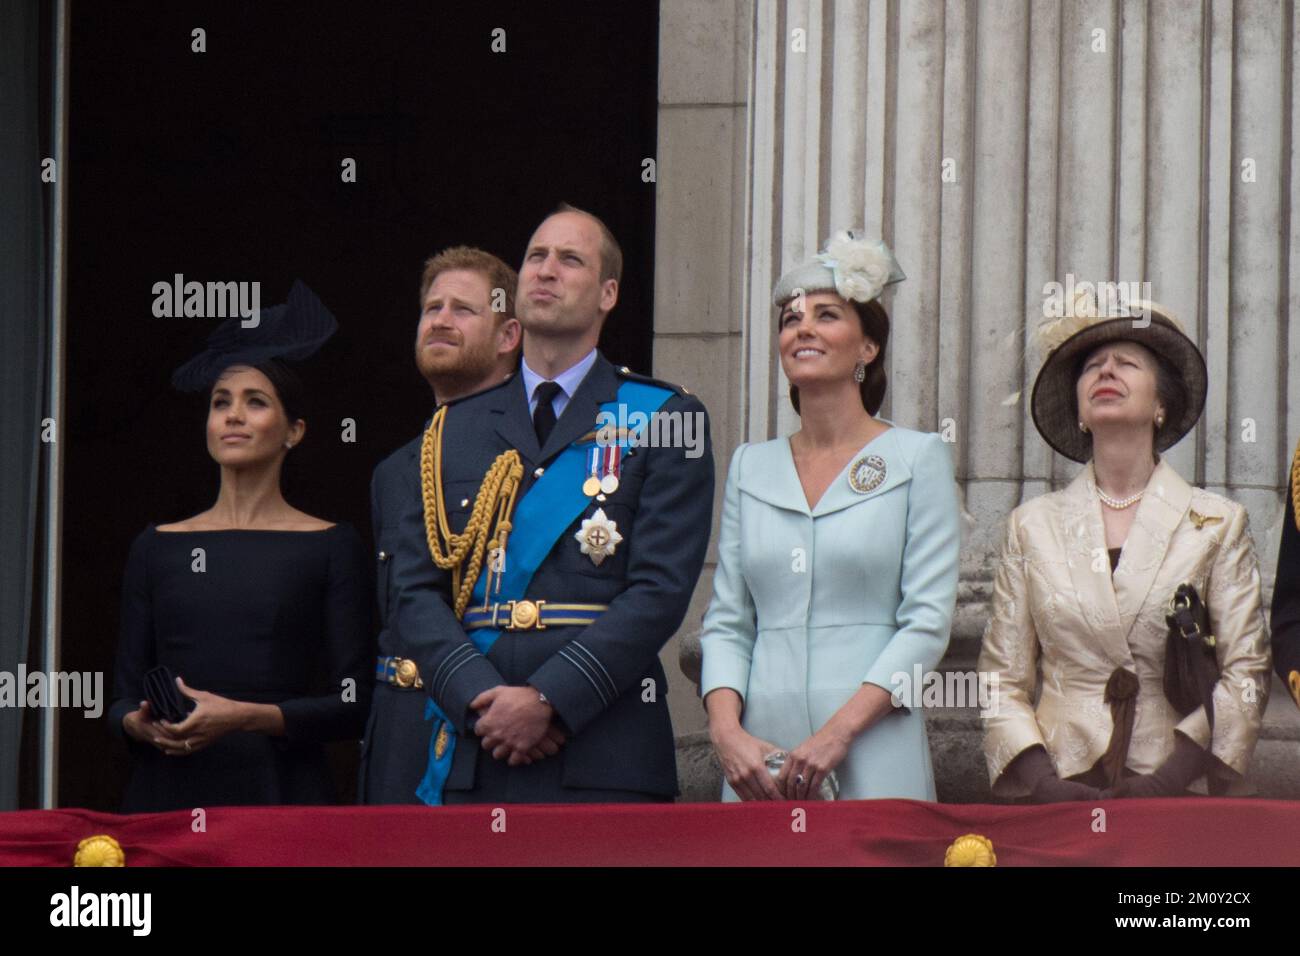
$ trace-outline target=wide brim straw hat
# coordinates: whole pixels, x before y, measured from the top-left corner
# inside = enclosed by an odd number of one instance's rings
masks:
[[[1045,321],[1038,329],[1039,344],[1046,356],[1034,382],[1031,402],[1032,418],[1041,436],[1058,453],[1081,464],[1092,458],[1092,436],[1080,429],[1076,395],[1079,364],[1093,349],[1112,341],[1129,341],[1141,344],[1166,361],[1177,374],[1177,381],[1184,394],[1183,411],[1176,419],[1169,415],[1154,435],[1155,451],[1162,452],[1176,443],[1193,428],[1204,410],[1208,381],[1205,359],[1172,313],[1160,304],[1141,300],[1116,309],[1100,310],[1092,297],[1079,296],[1066,316]]]

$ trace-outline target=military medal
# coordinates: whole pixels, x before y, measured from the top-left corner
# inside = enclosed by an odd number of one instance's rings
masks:
[[[619,486],[619,475],[621,467],[621,458],[622,446],[618,444],[613,444],[605,447],[604,468],[600,483],[601,487],[601,492],[607,495],[615,493]]]
[[[887,473],[887,464],[880,456],[870,455],[860,459],[852,465],[848,478],[850,485],[854,491],[860,494],[867,494],[881,485],[885,480]]]
[[[582,485],[582,493],[588,497],[592,497],[600,493],[600,465],[602,449],[598,446],[592,448],[588,451],[587,466],[587,476]]]
[[[617,529],[616,523],[609,519],[601,507],[589,518],[583,520],[579,531],[575,532],[574,537],[579,542],[581,553],[589,556],[595,565],[599,566],[605,558],[614,554],[616,546],[624,539]]]
[[[593,447],[588,454],[588,476],[583,484],[583,493],[589,497],[599,494],[613,494],[619,486],[619,473],[621,466],[622,447],[616,444]]]

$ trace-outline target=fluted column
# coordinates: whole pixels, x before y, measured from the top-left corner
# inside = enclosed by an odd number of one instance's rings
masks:
[[[1294,215],[1300,156],[1291,144],[1297,123],[1296,5],[1273,0],[1191,3],[1172,0],[980,0],[754,0],[749,113],[748,237],[744,295],[745,437],[757,441],[797,428],[775,351],[769,292],[779,273],[812,253],[833,230],[858,225],[890,242],[909,278],[886,294],[892,325],[886,415],[903,426],[943,432],[949,438],[969,517],[963,559],[963,602],[982,599],[1007,512],[1019,502],[1067,482],[1078,467],[1054,455],[1033,429],[1027,399],[1041,358],[1033,337],[1048,281],[1150,282],[1150,296],[1171,308],[1204,350],[1212,379],[1206,412],[1198,428],[1168,454],[1180,474],[1248,505],[1267,585],[1274,562],[1287,468],[1300,428],[1300,338],[1289,321],[1300,302],[1300,236]],[[983,615],[962,614],[972,631]]]

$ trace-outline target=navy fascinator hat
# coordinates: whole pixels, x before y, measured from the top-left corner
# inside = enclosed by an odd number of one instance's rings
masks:
[[[261,309],[258,324],[245,327],[241,318],[236,316],[222,323],[207,338],[204,350],[176,369],[171,378],[172,385],[180,391],[197,392],[210,389],[224,370],[236,365],[257,366],[270,360],[301,361],[315,353],[337,330],[339,323],[317,296],[300,280],[295,280],[285,303]]]

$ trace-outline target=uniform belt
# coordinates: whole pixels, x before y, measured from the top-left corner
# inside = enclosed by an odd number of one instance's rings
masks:
[[[413,660],[390,656],[381,656],[377,658],[376,671],[376,680],[404,688],[422,689],[423,684],[418,672],[417,666]]]
[[[574,604],[556,603],[543,600],[521,600],[494,604],[486,607],[470,608],[464,613],[463,624],[466,630],[481,628],[499,628],[509,631],[544,629],[549,626],[586,625],[593,623],[608,609],[608,605],[598,604]]]

